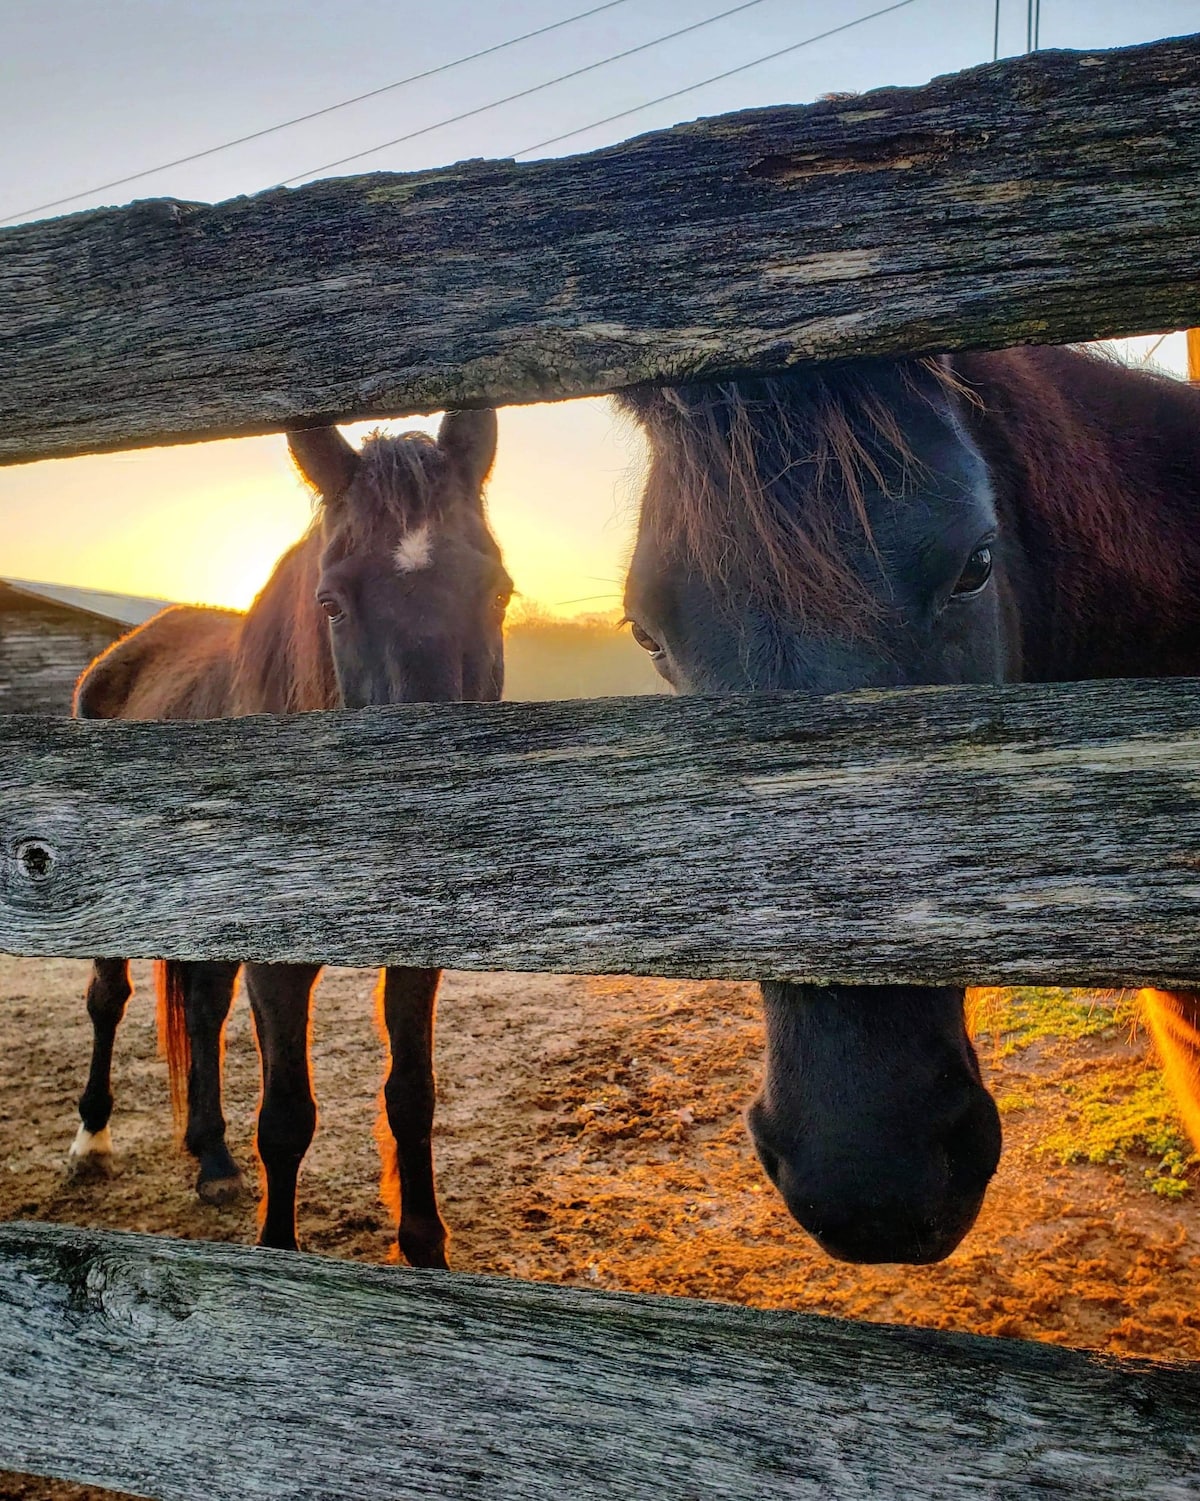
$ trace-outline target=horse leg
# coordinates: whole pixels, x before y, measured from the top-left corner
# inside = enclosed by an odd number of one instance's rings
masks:
[[[221,1206],[236,1201],[243,1188],[243,1177],[225,1142],[226,1123],[222,1109],[222,1068],[225,1024],[232,1004],[239,967],[238,962],[190,962],[179,965],[190,1057],[187,1081],[187,1122],[184,1145],[198,1163],[196,1193],[203,1202]]]
[[[263,1090],[257,1130],[257,1144],[266,1179],[265,1207],[260,1219],[260,1246],[296,1250],[295,1206],[298,1171],[315,1132],[316,1108],[310,1080],[308,1027],[312,990],[320,971],[321,965],[251,965],[246,966],[246,982],[257,1033],[263,1073]]]
[[[68,1170],[75,1175],[107,1175],[111,1170],[113,1152],[109,1123],[112,1111],[111,1069],[116,1030],[122,1018],[131,992],[128,963],[126,959],[95,959],[86,995],[87,1010],[93,1026],[93,1045],[88,1078],[79,1103],[80,1125],[69,1151]]]
[[[1200,1150],[1200,991],[1164,991],[1147,989],[1140,992],[1139,998],[1169,1086],[1188,1132],[1195,1146]]]
[[[384,1181],[398,1177],[400,1194],[398,1242],[401,1253],[412,1266],[447,1268],[446,1249],[448,1234],[437,1208],[431,1139],[435,1107],[433,1052],[436,997],[441,971],[436,969],[388,968],[381,973],[380,990],[381,1009],[390,1049],[390,1068],[384,1091],[387,1118],[395,1143],[394,1167],[385,1157]]]

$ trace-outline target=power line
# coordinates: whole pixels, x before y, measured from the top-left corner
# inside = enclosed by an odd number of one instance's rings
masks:
[[[605,118],[521,149],[513,154],[516,159],[597,128],[625,118],[749,70],[914,3],[914,0],[897,0],[897,2],[849,22],[814,35],[741,65]]]
[[[761,4],[765,0],[743,0],[739,4],[712,16],[509,95],[406,133],[396,138],[293,175],[273,186],[282,187],[330,172],[334,169],[422,136],[548,89],[558,84],[574,79],[696,31]]]
[[[605,2],[573,15],[368,91],[213,146],[23,210],[0,222],[10,223],[29,214],[41,213],[130,183],[169,169],[191,163],[321,117],[446,72],[626,4],[630,0],[605,0]]]
[[[1040,22],[1041,0],[1027,0],[1027,38],[1026,53],[1032,53],[1040,50]]]

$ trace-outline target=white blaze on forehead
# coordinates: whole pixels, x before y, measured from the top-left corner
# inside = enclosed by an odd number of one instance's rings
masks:
[[[430,524],[426,522],[402,538],[395,550],[394,559],[398,571],[403,574],[419,571],[431,565],[433,548]]]

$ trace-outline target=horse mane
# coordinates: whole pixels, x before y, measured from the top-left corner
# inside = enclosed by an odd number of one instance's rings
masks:
[[[642,518],[661,545],[676,548],[721,595],[735,579],[738,595],[781,617],[814,628],[835,618],[840,628],[865,630],[878,612],[877,603],[846,557],[845,532],[848,521],[873,545],[866,496],[868,484],[899,500],[912,490],[921,469],[889,400],[889,387],[934,407],[942,391],[961,388],[946,363],[934,359],[801,368],[784,374],[670,388],[634,387],[616,396],[618,407],[639,420],[648,435],[651,457],[642,504]]]
[[[336,676],[323,617],[315,600],[323,542],[321,519],[318,514],[303,537],[283,554],[243,620],[236,650],[232,712],[236,714],[265,713],[281,714],[336,707],[338,700]]]
[[[1200,388],[1169,376],[1127,366],[1114,354],[1094,348],[1041,346],[953,356],[954,369],[976,400],[964,412],[965,424],[988,467],[1002,512],[1016,530],[1042,594],[1038,610],[1043,653],[1055,643],[1048,672],[1196,671],[1195,650],[1186,644],[1200,626]]]
[[[364,545],[383,528],[410,530],[438,516],[457,491],[457,486],[445,482],[451,478],[451,460],[433,437],[419,430],[391,434],[375,428],[364,438],[355,475],[345,496],[332,503],[319,501],[327,532],[339,532],[353,545]]]

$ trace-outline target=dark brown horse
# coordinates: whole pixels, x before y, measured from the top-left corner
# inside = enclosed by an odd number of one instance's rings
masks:
[[[679,693],[828,692],[869,687],[1200,674],[1200,390],[1077,350],[1042,348],[919,361],[858,363],[693,388],[635,391],[622,399],[649,434],[651,460],[625,602],[635,636]],[[963,1021],[964,991],[952,988],[813,986],[766,983],[767,1076],[748,1121],[761,1161],[797,1220],[833,1254],[849,1260],[927,1262],[946,1256],[972,1225],[1000,1152],[1000,1128]],[[1189,1126],[1200,1144],[1200,993],[1143,992],[1144,1008]]]
[[[512,587],[485,517],[481,495],[497,446],[495,414],[484,411],[448,413],[435,441],[421,434],[373,435],[357,453],[334,427],[290,433],[291,454],[321,502],[311,529],[282,559],[248,614],[184,607],[168,609],[114,645],[83,674],[75,696],[78,717],[141,720],[199,719],[425,701],[497,700],[503,687],[502,624]],[[316,1127],[307,1048],[310,999],[321,966],[247,964],[245,977],[262,1055],[264,1081],[257,1139],[267,1181],[262,1244],[294,1248],[297,1171]],[[384,1093],[400,1193],[399,1245],[413,1265],[445,1266],[446,1231],[437,1209],[431,1151],[434,1092],[432,1050],[438,971],[392,967],[382,972],[378,996],[392,1056]],[[177,1105],[187,1088],[186,1146],[199,1162],[198,1193],[216,1203],[237,1191],[241,1176],[226,1147],[221,1101],[221,1047],[240,963],[224,963],[169,963],[158,966],[162,1024]],[[86,999],[94,1028],[94,1051],[71,1160],[81,1168],[103,1166],[110,1160],[111,1064],[114,1036],[131,991],[125,959],[97,959]]]

